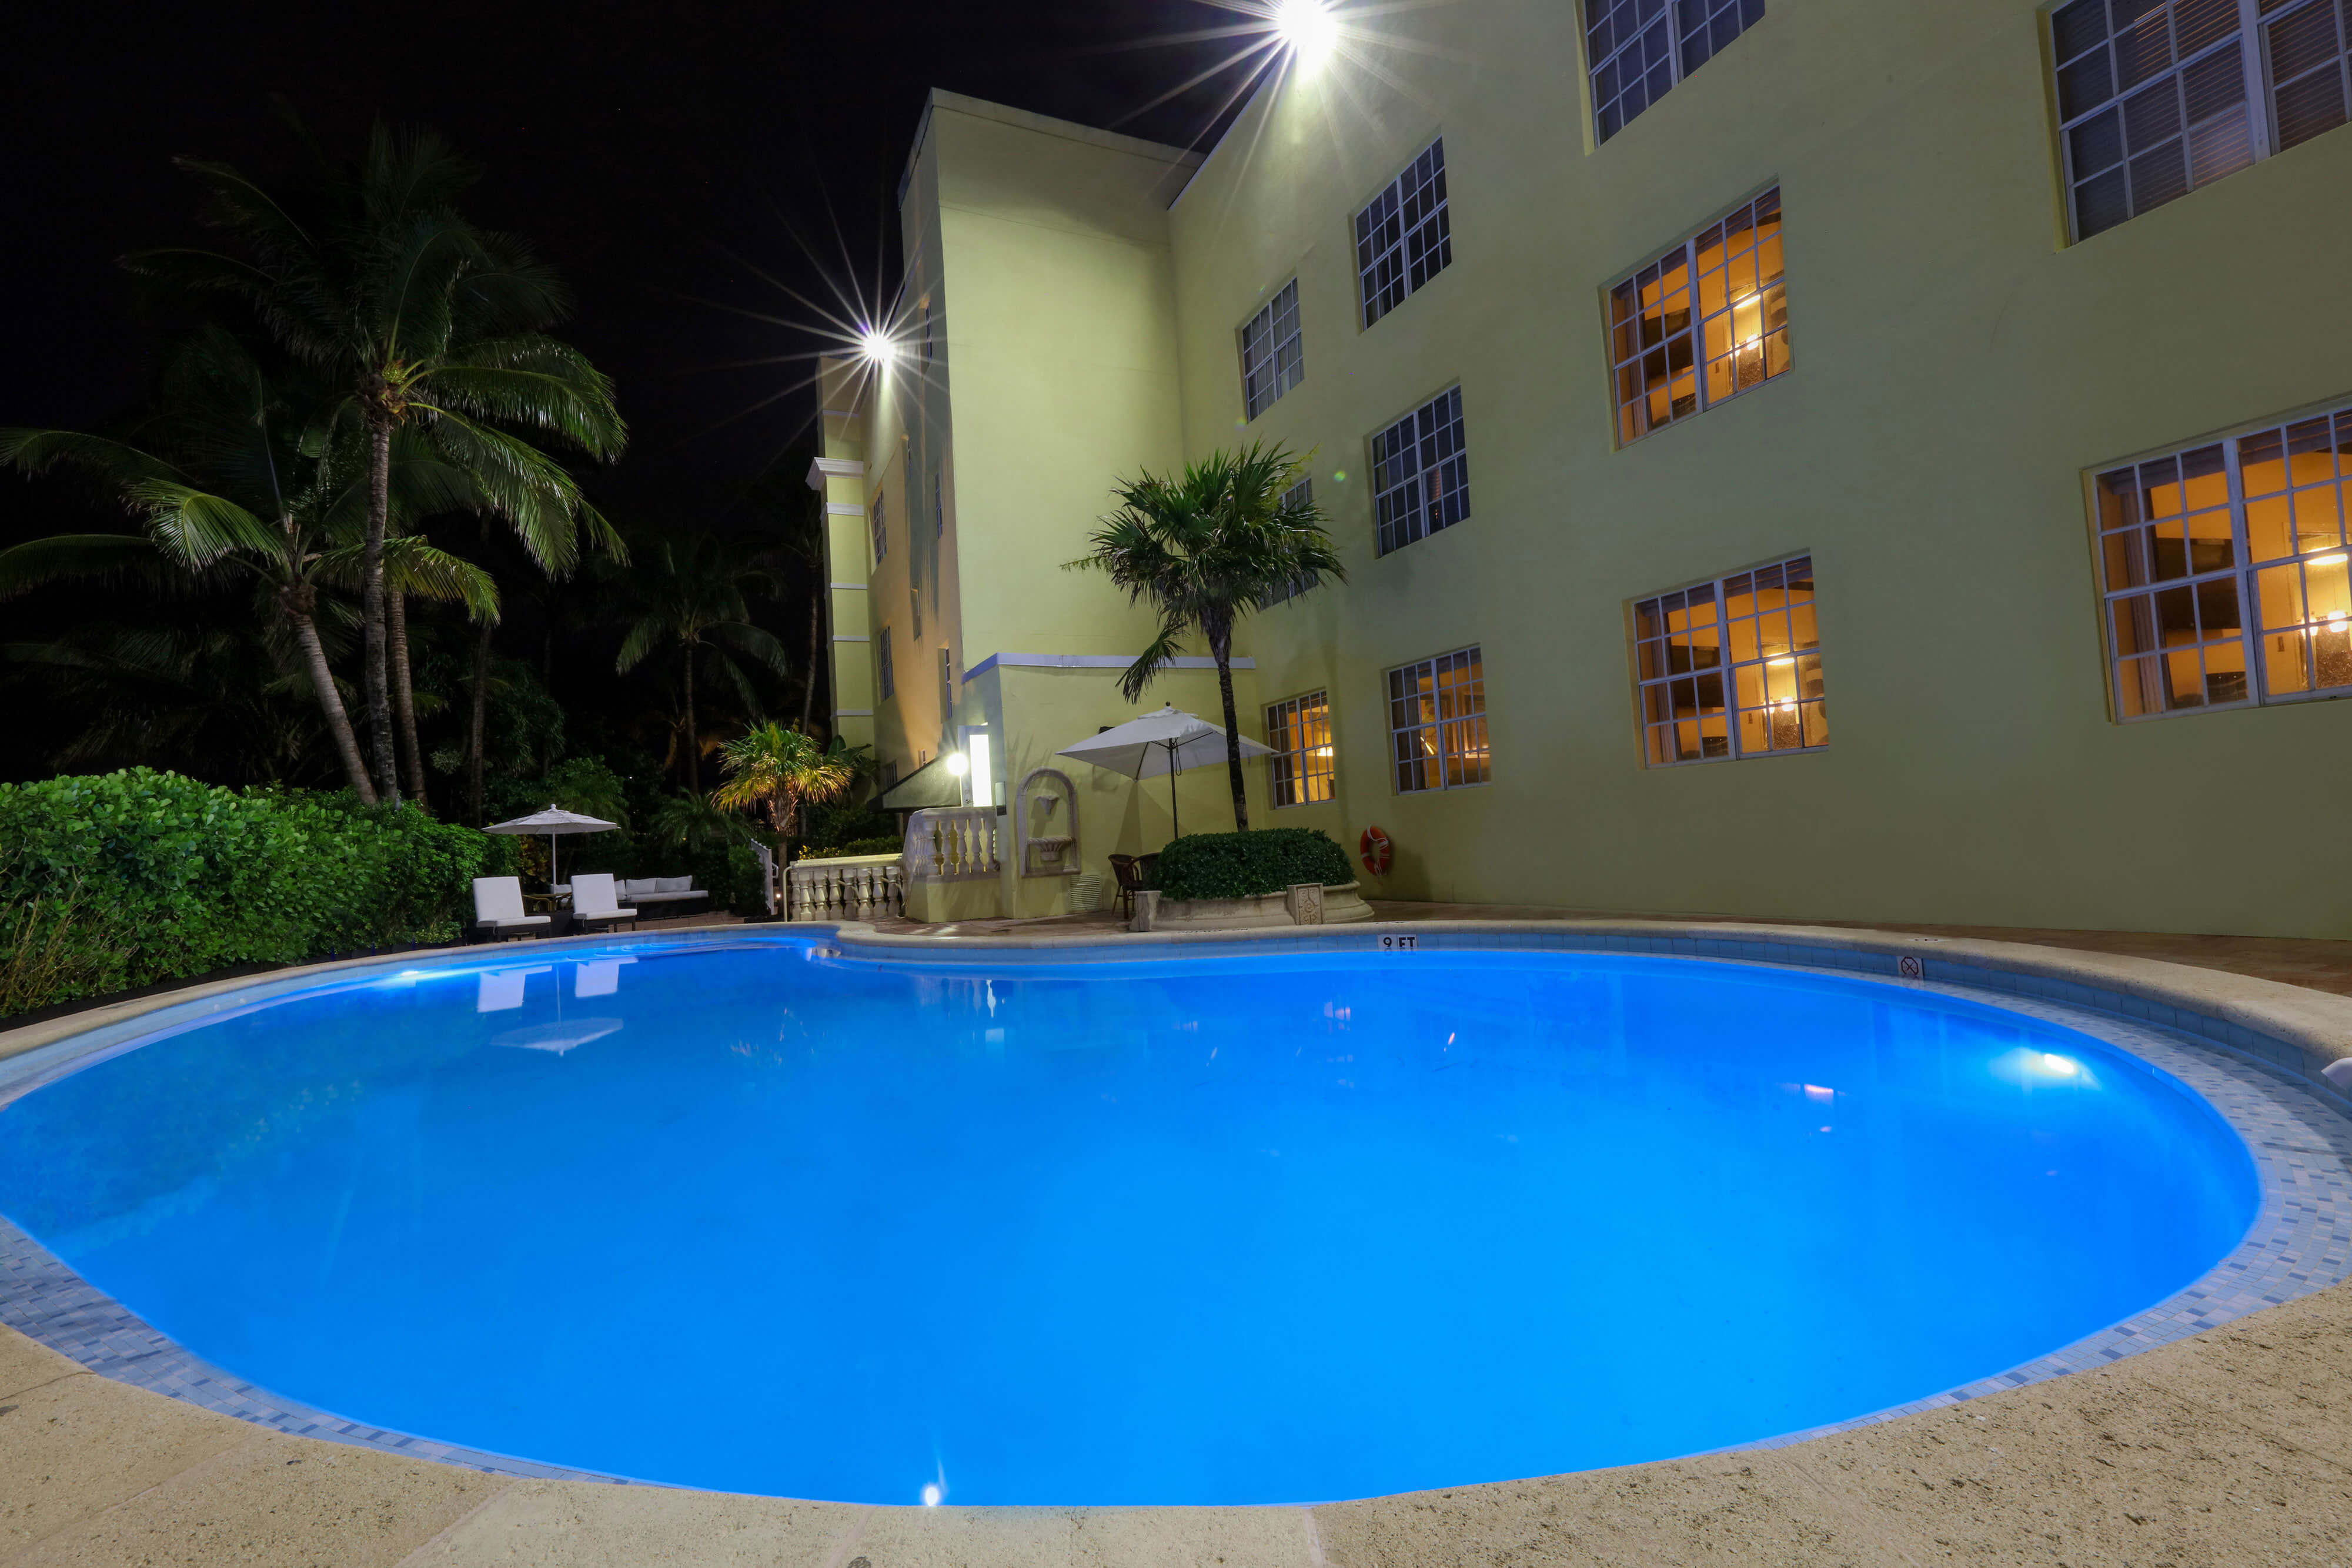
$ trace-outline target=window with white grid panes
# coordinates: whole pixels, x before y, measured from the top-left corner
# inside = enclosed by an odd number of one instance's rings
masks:
[[[1645,760],[1654,766],[1757,757],[1820,747],[1827,744],[1825,701],[1811,562],[1808,554],[1638,602],[1634,608],[1635,661]]]
[[[1275,296],[1242,329],[1240,339],[1246,418],[1254,421],[1286,392],[1303,382],[1303,345],[1298,318],[1297,287],[1295,278]]]
[[[1597,141],[1604,142],[1764,16],[1764,0],[1586,0],[1586,56],[1591,82]]]
[[[883,699],[888,699],[895,695],[895,682],[893,666],[891,632],[889,628],[884,627],[879,632],[876,642],[878,693]]]
[[[1386,674],[1396,790],[1411,792],[1482,785],[1490,781],[1490,767],[1480,649],[1472,647],[1392,669]]]
[[[1328,801],[1335,798],[1335,755],[1327,694],[1319,691],[1268,706],[1266,712],[1267,743],[1274,752],[1268,758],[1272,803],[1277,808]]]
[[[1611,292],[1611,335],[1621,445],[1723,402],[1790,369],[1780,192],[1776,188],[1756,198],[1617,285]]]
[[[1286,581],[1260,599],[1258,607],[1262,610],[1290,600],[1316,586],[1318,580],[1311,575],[1306,575]],[[1313,492],[1311,479],[1303,479],[1282,495],[1278,505],[1286,510],[1300,508],[1312,505]]]
[[[1363,326],[1370,328],[1445,267],[1451,260],[1450,225],[1442,137],[1432,143],[1355,217],[1355,231]]]
[[[2352,408],[2109,470],[2096,480],[2101,570],[2117,716],[2129,721],[2187,711],[2352,695],[2352,581],[2348,581],[2345,509],[2352,485]]]
[[[1382,556],[1470,517],[1465,438],[1459,386],[1445,392],[1372,437],[1370,447],[1377,549]]]
[[[887,556],[887,541],[886,513],[886,497],[878,491],[872,500],[870,520],[871,540],[874,560],[877,567]]]
[[[2050,14],[2052,49],[2074,236],[2083,240],[2344,122],[2352,96],[2346,46],[2352,32],[2352,0],[2074,0]]]

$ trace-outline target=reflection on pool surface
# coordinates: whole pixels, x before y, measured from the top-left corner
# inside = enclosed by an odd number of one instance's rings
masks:
[[[1349,952],[1046,965],[858,961],[797,939],[689,950],[503,951],[493,958],[297,993],[99,1062],[0,1109],[0,1212],[190,1350],[268,1389],[362,1421],[551,1463],[723,1490],[892,1503],[1223,1503],[1327,1500],[1627,1463],[1754,1440],[1884,1408],[1997,1373],[2139,1312],[2199,1277],[2237,1244],[2256,1213],[2257,1178],[2242,1141],[2173,1079],[2085,1036],[1985,1006],[1847,978],[1680,959],[1543,952]]]

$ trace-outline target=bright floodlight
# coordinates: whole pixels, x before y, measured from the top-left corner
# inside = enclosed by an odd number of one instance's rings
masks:
[[[1339,25],[1324,0],[1275,0],[1271,15],[1277,36],[1293,50],[1301,65],[1310,68],[1321,65],[1338,42]]]
[[[886,362],[895,357],[895,346],[888,335],[877,329],[868,327],[860,335],[858,347],[861,355],[870,362],[878,363]]]
[[[945,765],[950,774],[960,777],[966,773],[969,764],[966,758],[962,753],[950,752],[945,759]]]

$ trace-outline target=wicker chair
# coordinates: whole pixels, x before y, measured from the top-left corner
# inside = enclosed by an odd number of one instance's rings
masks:
[[[1113,853],[1108,859],[1117,882],[1118,908],[1122,915],[1132,916],[1134,894],[1149,886],[1158,856],[1153,854],[1139,857]]]

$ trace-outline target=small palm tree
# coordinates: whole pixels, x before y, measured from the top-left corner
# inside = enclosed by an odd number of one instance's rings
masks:
[[[1117,486],[1119,509],[1101,518],[1087,557],[1066,564],[1066,570],[1099,570],[1129,594],[1130,603],[1149,602],[1161,622],[1157,637],[1120,678],[1121,694],[1134,702],[1181,649],[1181,640],[1197,630],[1207,643],[1218,672],[1236,826],[1248,829],[1231,664],[1233,633],[1239,620],[1277,594],[1347,575],[1325,532],[1325,516],[1309,496],[1287,500],[1307,477],[1306,462],[1282,447],[1257,443],[1243,453],[1215,452],[1172,480],[1147,475]]]
[[[753,719],[762,717],[762,706],[739,653],[781,675],[790,674],[789,659],[780,641],[751,621],[750,598],[754,592],[774,592],[776,579],[758,559],[761,547],[751,541],[727,541],[707,532],[663,540],[631,575],[638,604],[615,660],[616,673],[626,674],[664,648],[675,651],[682,672],[683,775],[688,789],[699,789],[701,751],[696,690],[698,666],[731,683]]]
[[[835,799],[852,788],[859,774],[854,755],[837,745],[829,748],[804,733],[770,720],[720,748],[721,768],[728,780],[709,797],[714,805],[731,810],[764,810],[781,848],[795,829],[801,806]]]
[[[608,380],[574,349],[545,334],[569,309],[562,284],[517,240],[474,228],[454,208],[480,171],[430,133],[400,136],[378,123],[356,168],[320,167],[307,188],[274,193],[226,164],[179,160],[207,193],[206,221],[228,238],[228,249],[153,248],[124,258],[129,270],[190,295],[238,298],[290,355],[331,379],[341,394],[336,415],[362,432],[366,482],[362,572],[362,675],[377,789],[387,801],[399,799],[383,559],[392,519],[394,445],[403,432],[416,432],[474,486],[481,509],[506,518],[544,569],[561,574],[575,561],[580,524],[609,549],[619,544],[568,473],[537,444],[552,439],[603,461],[617,456],[626,438]]]

